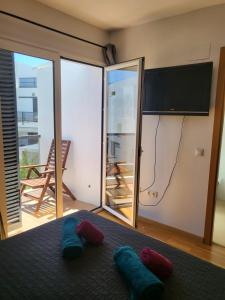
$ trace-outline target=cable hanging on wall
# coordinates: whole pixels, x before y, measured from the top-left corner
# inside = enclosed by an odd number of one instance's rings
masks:
[[[155,203],[153,204],[146,204],[142,203],[139,199],[139,203],[143,206],[148,206],[153,207],[159,205],[164,198],[165,195],[168,190],[169,186],[170,186],[175,169],[178,162],[179,154],[181,146],[183,134],[183,130],[184,126],[185,117],[184,115],[181,124],[180,136],[177,150],[175,162],[171,171],[168,182],[164,191],[162,194],[161,198]],[[145,190],[141,191],[142,192],[150,188],[154,183],[153,184],[146,188]],[[157,151],[156,143],[155,144],[155,155]],[[155,166],[156,164],[156,154],[155,156]],[[157,132],[155,136],[157,137]],[[156,132],[158,130],[157,128]],[[155,170],[154,173],[155,175]],[[156,139],[155,140],[156,142]]]
[[[158,120],[155,132],[154,143],[155,147],[154,145],[154,171],[153,180],[151,184],[139,192],[142,192],[140,193],[144,192],[153,186],[156,180],[156,169],[157,153],[157,140],[158,130],[160,123],[160,116],[158,116]]]
[[[117,54],[115,45],[111,44],[107,44],[102,50],[104,59],[107,66],[113,65],[117,63]]]

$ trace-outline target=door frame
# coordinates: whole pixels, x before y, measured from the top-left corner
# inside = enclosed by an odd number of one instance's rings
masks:
[[[220,56],[218,74],[216,95],[215,106],[214,122],[212,143],[210,167],[208,189],[207,203],[205,221],[204,240],[203,238],[204,243],[210,245],[212,244],[214,219],[216,200],[216,190],[218,173],[220,156],[221,143],[221,139],[223,130],[225,110],[225,47],[220,48]]]
[[[144,57],[140,57],[129,61],[119,63],[111,66],[105,67],[104,76],[104,103],[103,108],[104,106],[103,127],[103,152],[102,175],[102,208],[111,213],[126,223],[132,226],[136,227],[136,219],[138,213],[139,193],[140,169],[141,144],[142,122],[142,97],[143,85],[144,63]],[[137,104],[137,112],[136,129],[138,129],[136,133],[136,139],[135,162],[135,167],[134,190],[134,199],[132,215],[132,219],[131,221],[106,205],[105,204],[105,181],[106,175],[105,177],[106,163],[106,132],[107,128],[106,121],[106,112],[107,104],[106,106],[107,94],[107,81],[106,72],[112,70],[126,67],[130,67],[133,66],[139,66],[138,71],[138,81]]]
[[[13,40],[0,37],[0,48],[14,52],[45,59],[52,61],[53,65],[53,102],[54,124],[54,128],[55,150],[55,167],[56,189],[56,217],[58,218],[63,216],[62,176],[61,148],[61,94],[60,59],[60,55],[56,52],[47,50],[27,44],[28,43],[18,42]]]

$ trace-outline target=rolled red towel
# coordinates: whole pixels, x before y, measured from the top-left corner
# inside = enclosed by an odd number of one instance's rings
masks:
[[[87,220],[84,220],[78,225],[76,230],[78,235],[82,237],[88,242],[92,244],[99,245],[103,243],[104,237],[103,233],[93,224]]]
[[[141,251],[140,256],[140,257],[144,265],[149,268],[152,272],[162,280],[164,280],[166,279],[172,274],[173,270],[173,266],[171,261],[162,255],[155,251],[150,248],[146,247]]]

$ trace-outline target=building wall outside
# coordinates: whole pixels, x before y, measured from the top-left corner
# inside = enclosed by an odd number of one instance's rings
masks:
[[[37,97],[37,88],[21,88],[19,84],[20,78],[37,77],[37,69],[30,66],[30,65],[20,62],[18,62],[15,57],[15,72],[16,86],[17,106],[17,110],[18,114],[22,114],[26,113],[31,114],[33,113],[33,97]],[[24,164],[23,160],[25,160],[25,156],[32,162],[39,163],[39,143],[31,145],[24,145],[19,147],[19,152],[20,164]],[[18,115],[18,137],[20,141],[19,144],[21,144],[21,140],[24,139],[26,140],[28,135],[32,133],[38,135],[38,122],[32,122],[26,121],[26,118],[23,120],[21,122]]]
[[[32,97],[37,97],[37,122],[30,122],[29,119],[22,122],[18,122],[18,135],[20,138],[30,136],[34,134],[38,136],[37,143],[20,146],[19,151],[20,160],[23,160],[23,152],[27,154],[31,164],[34,163],[46,163],[51,142],[54,137],[54,120],[53,83],[53,65],[51,61],[46,61],[45,64],[35,67],[25,63],[19,62],[15,60],[16,89],[17,99],[17,112],[22,113],[33,113],[33,101]],[[37,88],[21,88],[19,85],[19,79],[33,77],[37,79]],[[29,98],[22,98],[27,97]]]
[[[37,68],[37,79],[38,87],[37,91],[38,103],[38,133],[40,136],[39,144],[40,146],[40,163],[46,163],[51,143],[54,138],[54,97],[53,74],[53,65],[51,61],[50,61],[45,64]]]
[[[108,154],[109,162],[122,162],[134,165],[135,155],[136,136],[137,106],[137,100],[136,96],[137,92],[137,81],[136,72],[128,73],[123,78],[119,79],[121,75],[118,73],[127,71],[111,71],[115,72],[115,81],[108,83],[108,95],[106,107],[107,112],[106,117],[106,122],[108,137]],[[115,154],[113,144],[116,143],[118,147]]]

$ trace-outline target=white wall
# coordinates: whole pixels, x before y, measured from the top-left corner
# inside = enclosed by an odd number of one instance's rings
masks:
[[[69,57],[84,61],[87,61],[98,64],[103,64],[102,49],[70,38],[24,22],[0,14],[0,37],[8,38],[31,44],[38,47],[47,49],[58,52],[65,57]],[[60,12],[42,4],[36,1],[26,0],[0,0],[0,9],[7,12],[15,14],[28,19],[71,34],[103,45],[108,42],[109,36],[107,32]]]
[[[225,24],[225,6],[221,5],[166,19],[123,30],[119,30],[111,33],[111,42],[116,44],[120,61],[124,61],[138,57],[145,56],[145,68],[150,68],[170,66],[212,60],[214,64],[212,95],[210,113],[209,117],[187,117],[184,126],[184,132],[178,164],[170,187],[163,201],[156,207],[147,207],[139,206],[139,214],[146,217],[197,235],[203,236],[204,229],[211,147],[214,111],[215,88],[217,76],[220,47],[225,46],[225,36],[224,32]],[[153,189],[161,195],[167,183],[176,154],[180,131],[181,117],[171,116],[162,116],[157,144],[157,179]],[[141,163],[141,188],[148,186],[153,177],[154,151],[154,138],[157,116],[143,116],[142,146],[144,151]],[[205,155],[197,158],[194,153],[196,147],[205,148]],[[145,192],[141,196],[141,202],[146,204],[154,202]]]
[[[101,118],[102,96],[102,69],[83,64],[62,60],[61,63],[61,77],[62,81],[61,85],[62,101],[62,138],[71,140],[71,146],[67,163],[67,169],[64,173],[63,180],[67,184],[78,200],[90,203],[99,206],[100,202],[101,161]]]

